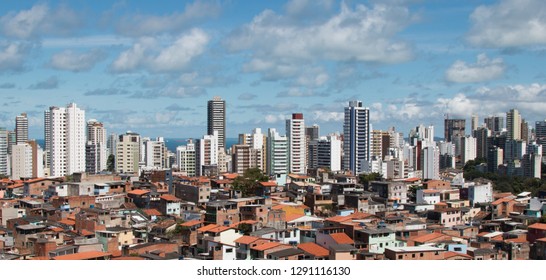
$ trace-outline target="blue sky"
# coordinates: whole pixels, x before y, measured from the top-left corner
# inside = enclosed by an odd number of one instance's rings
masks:
[[[86,118],[102,121],[109,132],[122,133],[129,130],[151,137],[199,137],[206,132],[206,101],[218,95],[227,101],[227,136],[233,138],[258,126],[264,130],[272,126],[284,133],[284,119],[294,112],[303,112],[307,125],[320,124],[321,134],[342,131],[343,107],[351,100],[360,99],[371,109],[373,129],[386,129],[392,125],[405,134],[418,124],[435,125],[437,136],[441,136],[444,114],[468,119],[473,112],[481,117],[502,114],[512,108],[518,108],[530,123],[545,118],[546,96],[546,1],[536,0],[456,1],[440,0],[335,1],[323,0],[263,1],[159,1],[47,1],[6,1],[0,10],[0,94],[3,104],[0,114],[0,125],[13,130],[15,115],[27,112],[30,119],[30,137],[43,139],[43,111],[50,106],[63,106],[73,101],[86,110]]]

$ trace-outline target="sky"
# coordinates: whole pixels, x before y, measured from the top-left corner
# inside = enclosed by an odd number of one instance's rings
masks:
[[[177,138],[200,137],[206,133],[206,101],[218,95],[227,102],[227,137],[235,137],[240,133],[250,133],[253,128],[276,128],[284,134],[285,119],[295,112],[303,113],[307,125],[319,124],[322,135],[343,130],[343,110],[350,100],[360,100],[370,109],[372,129],[387,129],[392,126],[406,135],[412,127],[422,124],[435,126],[436,136],[442,136],[444,116],[469,119],[472,114],[477,114],[482,122],[485,116],[503,114],[515,107],[530,124],[546,117],[546,1],[538,0],[453,1],[447,0],[429,0],[338,1],[324,0],[263,1],[240,0],[212,1],[91,1],[3,1],[0,10],[0,98],[3,105],[0,111],[0,126],[13,130],[16,116],[25,111],[29,117],[30,138],[43,139],[43,112],[51,106],[65,106],[72,101],[85,110],[87,119],[95,119],[104,123],[108,133],[138,132],[143,136]]]

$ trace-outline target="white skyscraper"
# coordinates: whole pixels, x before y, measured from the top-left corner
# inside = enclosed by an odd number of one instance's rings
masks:
[[[195,144],[191,138],[185,146],[178,146],[176,150],[176,163],[178,166],[179,172],[184,173],[188,176],[196,176],[196,153]]]
[[[268,162],[267,167],[267,175],[280,177],[278,176],[286,175],[288,170],[288,141],[286,136],[282,136],[273,128],[268,129],[267,148],[267,158]]]
[[[8,176],[9,174],[9,170],[8,165],[9,167],[8,158],[8,132],[5,128],[1,127],[0,128],[0,175]]]
[[[516,109],[511,109],[510,111],[506,113],[506,118],[507,136],[508,140],[521,140],[521,122],[522,124],[521,116],[518,110]]]
[[[422,149],[421,152],[422,179],[439,179],[440,163],[439,165],[440,159],[440,154],[438,146],[428,146]]]
[[[85,155],[86,135],[85,112],[76,106],[76,104],[72,103],[65,108],[51,107],[49,115],[50,119],[50,142],[51,144],[50,159],[51,176],[64,176],[73,174],[75,172],[85,172]]]
[[[341,144],[342,142],[340,136],[335,134],[321,137],[317,140],[317,167],[328,167],[332,171],[341,171],[341,151],[342,153]]]
[[[117,146],[115,158],[115,168],[116,172],[121,173],[128,173],[139,174],[140,146],[140,135],[136,133],[130,131],[120,136],[117,142]]]
[[[225,100],[222,100],[221,97],[215,96],[213,99],[208,101],[207,106],[207,131],[208,135],[213,135],[215,130],[218,132],[218,148],[225,149],[226,147],[225,136],[226,138],[226,104]]]
[[[33,157],[32,148],[30,144],[24,143],[20,143],[22,144],[17,144],[12,146],[12,155],[11,178],[14,180],[18,180],[22,178],[33,178]]]
[[[289,173],[300,174],[307,174],[307,168],[306,163],[307,159],[306,154],[306,148],[305,125],[303,115],[302,113],[293,113],[291,119],[286,119],[286,133],[288,140],[288,145]]]
[[[477,145],[476,138],[474,137],[469,136],[465,136],[460,138],[461,148],[461,161],[462,165],[471,160],[472,160],[476,159],[477,153]]]
[[[218,147],[219,143],[218,136],[218,131],[215,130],[213,135],[207,135],[203,136],[203,138],[198,140],[196,147],[196,175],[201,176],[206,173],[204,170],[206,168],[212,168],[214,165],[217,169],[218,163]]]
[[[349,107],[345,107],[344,128],[344,143],[343,148],[344,154],[343,165],[343,169],[352,171],[355,174],[361,173],[370,160],[370,136],[369,113],[369,109],[362,106],[362,101],[349,101]]]
[[[257,156],[256,161],[256,167],[266,173],[267,158],[266,151],[266,136],[262,132],[261,128],[256,128],[249,134],[239,134],[239,144],[249,145],[251,149],[258,150],[252,153]]]
[[[147,169],[162,169],[166,167],[166,149],[164,140],[161,136],[155,139],[157,140],[151,140],[149,139],[144,142],[144,152],[145,156],[144,159],[145,165]]]
[[[16,116],[15,134],[16,132],[16,144],[20,144],[25,143],[28,141],[28,121],[27,114],[25,113],[20,114],[22,115]]]
[[[107,151],[107,141],[106,139],[107,135],[106,130],[101,122],[94,119],[92,119],[87,122],[87,133],[86,156],[86,172],[93,173],[97,173],[107,169],[107,160],[108,156]]]

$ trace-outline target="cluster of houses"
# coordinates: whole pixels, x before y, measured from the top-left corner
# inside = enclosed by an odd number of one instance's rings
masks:
[[[18,181],[5,179],[0,181],[0,259],[55,260],[160,260],[166,259],[239,260],[510,260],[546,259],[546,223],[541,219],[546,213],[546,192],[513,194],[494,192],[491,182],[484,180],[465,182],[460,172],[444,173],[441,180],[423,181],[417,178],[360,183],[355,175],[323,172],[313,176],[290,174],[283,186],[274,181],[256,182],[251,191],[252,196],[243,196],[241,191],[233,186],[237,174],[225,174],[215,177],[187,177],[166,170],[149,172],[137,177],[126,175],[100,175],[74,174],[69,182],[62,178],[40,178]]]

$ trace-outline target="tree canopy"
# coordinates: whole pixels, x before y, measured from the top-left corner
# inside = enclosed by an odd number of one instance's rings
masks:
[[[239,176],[234,179],[233,184],[234,189],[242,192],[243,197],[251,196],[255,194],[256,182],[265,182],[269,181],[269,177],[264,174],[259,168],[250,168],[245,170],[242,176]]]

